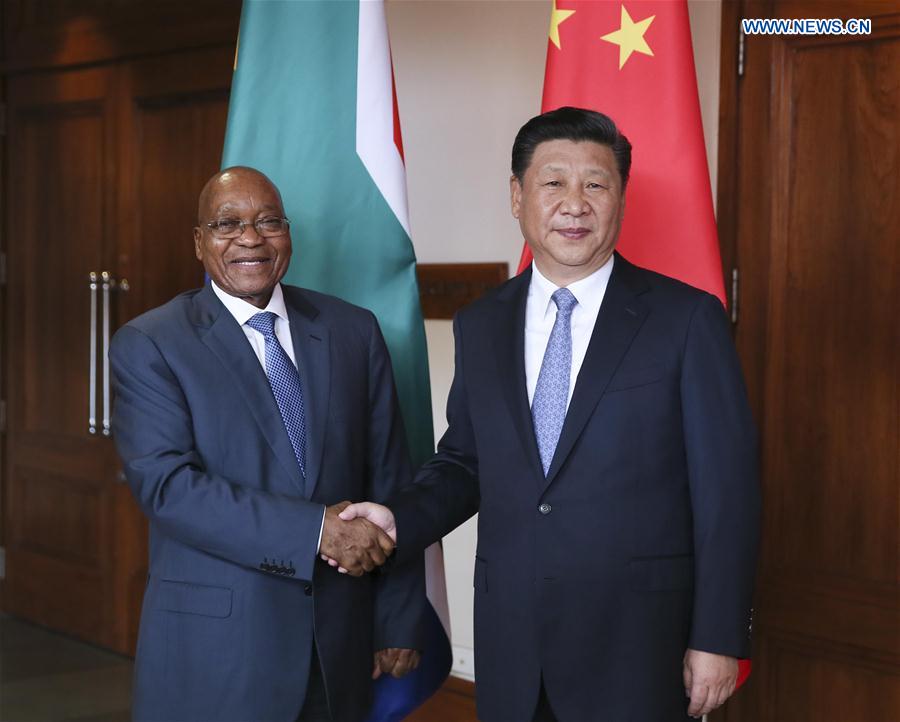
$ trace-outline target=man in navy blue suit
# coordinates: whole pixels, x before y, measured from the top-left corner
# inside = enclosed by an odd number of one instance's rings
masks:
[[[114,437],[133,493],[150,521],[150,560],[136,660],[133,713],[139,720],[356,720],[364,718],[371,700],[371,678],[383,672],[400,676],[418,664],[419,616],[425,604],[422,558],[416,552],[384,574],[368,575],[393,552],[393,541],[368,520],[341,521],[337,514],[351,498],[386,499],[412,479],[388,352],[373,314],[324,294],[280,284],[292,254],[289,227],[277,188],[259,171],[238,166],[215,175],[201,192],[194,247],[211,281],[200,290],[188,292],[126,324],[115,336],[110,353],[115,379]],[[317,558],[320,552],[338,560],[359,580],[337,574]]]
[[[535,258],[532,268],[459,312],[455,320],[455,374],[447,405],[449,427],[434,458],[418,473],[416,484],[382,506],[365,502],[346,509],[341,518],[368,517],[398,540],[397,561],[437,539],[479,511],[474,581],[476,677],[479,718],[490,721],[676,720],[703,714],[722,704],[734,690],[738,657],[747,657],[760,508],[754,428],[726,316],[716,297],[633,265],[614,251],[624,212],[632,146],[608,117],[592,111],[564,108],[533,118],[519,131],[512,152],[511,206]]]

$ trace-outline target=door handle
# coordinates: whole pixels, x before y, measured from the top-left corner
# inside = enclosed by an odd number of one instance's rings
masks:
[[[103,271],[101,275],[101,286],[103,306],[102,311],[102,363],[103,385],[103,399],[102,436],[110,436],[110,369],[108,356],[110,335],[110,290],[113,280],[109,272]]]
[[[102,313],[102,372],[103,376],[102,427],[102,435],[107,437],[111,435],[111,401],[109,347],[110,341],[110,321],[111,317],[110,300],[110,294],[113,289],[122,292],[126,292],[131,288],[127,279],[116,280],[108,271],[103,271],[100,276],[103,306]]]
[[[93,435],[97,433],[96,410],[97,386],[97,307],[98,273],[91,271],[89,275],[90,309],[89,338],[90,355],[89,368],[89,393],[88,416],[88,432]]]

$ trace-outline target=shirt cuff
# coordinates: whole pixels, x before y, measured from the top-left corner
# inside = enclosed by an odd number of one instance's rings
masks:
[[[317,549],[316,555],[321,551],[322,537],[324,528],[325,514],[327,509],[323,508],[322,518],[318,540]]]

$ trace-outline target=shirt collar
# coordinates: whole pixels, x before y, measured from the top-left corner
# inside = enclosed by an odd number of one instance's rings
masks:
[[[253,316],[262,312],[272,312],[288,323],[288,318],[282,290],[280,283],[274,287],[270,300],[265,309],[260,309],[244,300],[231,295],[219,288],[215,282],[211,280],[212,289],[241,327]]]
[[[611,275],[614,262],[614,254],[610,256],[606,263],[590,275],[567,286],[582,308],[595,316],[599,311]],[[530,301],[535,304],[535,308],[540,309],[543,316],[555,312],[555,305],[552,300],[552,295],[559,287],[540,273],[534,261],[532,267],[532,276],[529,291]]]

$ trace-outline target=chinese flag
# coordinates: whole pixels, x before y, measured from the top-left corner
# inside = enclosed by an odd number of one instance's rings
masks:
[[[610,116],[633,144],[632,166],[626,194],[626,211],[617,248],[628,260],[712,293],[725,303],[720,257],[702,127],[686,0],[553,0],[542,104],[542,113],[567,105],[600,111]],[[738,687],[750,675],[750,660],[739,660]],[[526,244],[520,262],[519,273],[531,263],[532,255]]]
[[[700,113],[686,0],[554,0],[551,18],[542,105],[542,113],[567,105],[597,110],[610,116],[633,144],[632,167],[627,189],[625,217],[617,249],[633,263],[681,280],[716,295],[725,304],[724,287]],[[532,261],[529,248],[524,247],[519,272]]]

